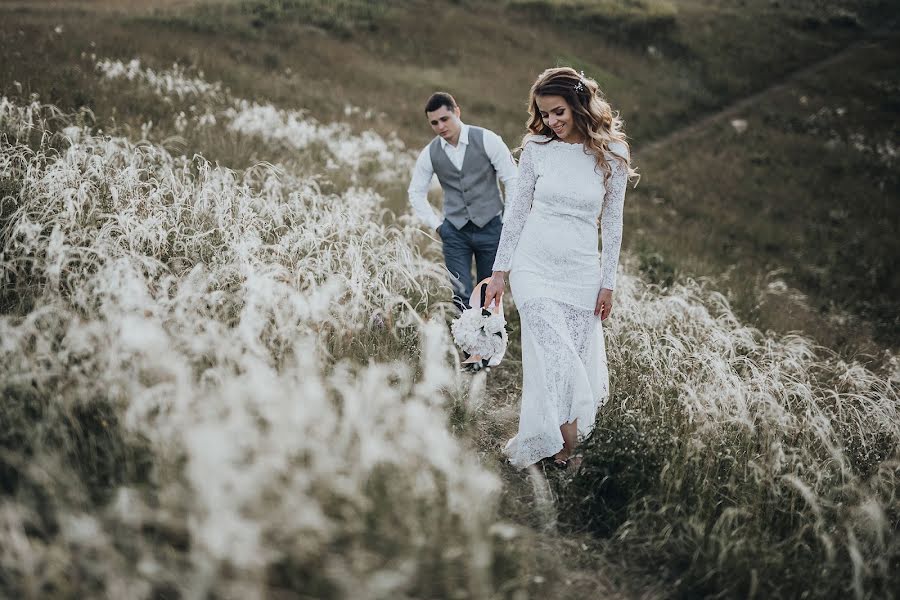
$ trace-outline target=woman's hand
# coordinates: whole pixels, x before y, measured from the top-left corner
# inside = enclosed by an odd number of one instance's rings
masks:
[[[499,271],[494,271],[485,291],[485,300],[483,308],[487,308],[490,307],[492,301],[496,301],[496,305],[499,307],[502,300],[502,296],[505,290],[505,272]]]
[[[600,315],[601,321],[606,319],[610,315],[612,308],[612,290],[604,288],[599,291],[594,312],[595,316]]]

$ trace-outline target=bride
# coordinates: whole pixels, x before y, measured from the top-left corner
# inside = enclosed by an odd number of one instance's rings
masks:
[[[630,165],[629,149],[619,117],[605,100],[595,81],[568,67],[547,69],[538,77],[530,91],[528,132],[523,141],[516,190],[508,202],[492,277],[486,291],[484,307],[502,298],[508,271],[511,291],[521,319],[523,380],[519,429],[504,451],[512,465],[521,469],[548,457],[561,469],[578,460],[572,456],[577,442],[591,432],[597,411],[609,396],[607,363],[601,321],[609,317],[621,243],[624,195],[629,178],[637,175]],[[602,257],[598,251],[598,218],[603,242]]]

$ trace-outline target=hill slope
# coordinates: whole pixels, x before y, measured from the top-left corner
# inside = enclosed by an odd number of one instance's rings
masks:
[[[629,203],[630,231],[625,241],[660,268],[694,276],[721,276],[733,265],[748,276],[721,283],[734,291],[738,312],[760,326],[803,330],[851,353],[876,353],[878,343],[896,346],[898,331],[891,307],[897,281],[885,269],[892,249],[880,250],[881,224],[895,221],[895,185],[890,165],[867,160],[867,179],[855,178],[849,168],[837,195],[869,198],[872,209],[850,211],[843,233],[858,235],[867,266],[858,270],[850,251],[830,259],[809,257],[822,245],[847,248],[847,238],[831,238],[827,227],[815,235],[798,237],[791,233],[822,204],[823,189],[832,189],[827,161],[789,157],[815,157],[825,134],[807,129],[785,137],[796,125],[756,126],[733,147],[742,160],[769,161],[785,169],[745,186],[743,167],[730,163],[716,167],[718,144],[702,132],[686,146],[651,149],[654,141],[843,49],[897,19],[890,2],[867,1],[776,3],[767,1],[665,2],[648,0],[625,4],[596,0],[479,3],[402,0],[390,3],[239,0],[231,2],[154,2],[150,6],[116,2],[5,2],[0,38],[2,93],[23,99],[33,92],[65,109],[85,105],[102,121],[137,128],[151,118],[160,130],[172,125],[165,109],[103,95],[83,54],[138,59],[157,69],[176,62],[193,66],[245,98],[260,98],[288,108],[305,107],[324,120],[346,119],[347,104],[363,109],[349,121],[385,135],[394,131],[414,148],[430,137],[421,117],[421,103],[433,89],[450,89],[462,103],[464,119],[498,130],[513,148],[521,135],[526,91],[536,73],[549,64],[570,64],[594,76],[626,119],[644,179]],[[868,139],[875,109],[888,116],[896,112],[881,89],[865,83],[877,78],[890,90],[894,79],[878,67],[877,56],[896,56],[896,43],[884,38],[871,61],[861,55],[853,66],[857,77],[851,84],[840,67],[818,74],[815,84],[847,100],[854,97],[861,106],[840,116],[849,153],[860,154],[846,139],[853,129]],[[758,311],[759,297],[742,282],[766,286],[768,272],[779,272],[787,285],[812,298],[813,311],[792,303],[790,311],[797,319],[771,319]],[[238,167],[266,157],[242,147],[224,147],[195,140],[191,149]],[[804,107],[767,96],[744,117],[805,120]],[[404,180],[383,187],[390,206],[405,210]],[[757,205],[755,215],[784,214],[754,226],[741,211]],[[897,147],[897,131],[882,131],[875,143]],[[743,145],[753,140],[766,149],[747,152]],[[786,188],[783,183],[799,172],[807,174]],[[833,319],[818,318],[822,307],[835,314]],[[805,94],[796,86],[784,92],[798,97]],[[845,314],[862,318],[845,327]],[[870,192],[867,181],[883,187]],[[684,226],[684,236],[670,225]]]

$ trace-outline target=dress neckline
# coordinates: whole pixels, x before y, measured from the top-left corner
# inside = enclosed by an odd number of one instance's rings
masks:
[[[557,137],[551,140],[557,142],[560,144],[567,147],[577,147],[584,148],[584,142],[576,142],[572,143],[566,142],[561,139]]]

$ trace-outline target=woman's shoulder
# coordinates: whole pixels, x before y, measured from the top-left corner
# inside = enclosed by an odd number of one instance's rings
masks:
[[[616,140],[608,144],[608,149],[607,154],[614,155],[622,158],[629,161],[629,148],[627,144],[621,141]]]
[[[545,144],[551,140],[551,138],[545,135],[541,134],[530,134],[525,135],[522,142],[522,146],[523,148],[530,143],[537,145],[541,145]]]

